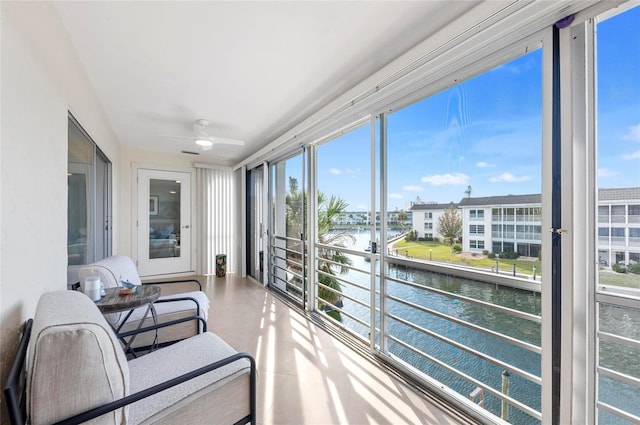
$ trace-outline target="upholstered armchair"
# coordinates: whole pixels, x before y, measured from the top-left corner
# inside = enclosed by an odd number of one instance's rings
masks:
[[[148,284],[163,286],[176,283],[187,284],[193,284],[198,290],[170,295],[164,295],[154,302],[158,324],[181,321],[181,323],[137,335],[132,345],[133,349],[150,346],[154,344],[165,345],[194,335],[206,330],[206,323],[209,306],[209,300],[205,293],[201,291],[201,285],[197,280],[191,279],[183,280],[157,281]],[[132,259],[126,256],[111,256],[88,265],[84,266],[79,270],[80,282],[80,289],[84,290],[85,280],[90,276],[99,276],[106,289],[121,287],[123,280],[137,286],[143,284]],[[142,323],[143,328],[154,323],[144,307],[139,307],[127,318],[125,312],[106,314],[107,321],[115,328],[120,328],[121,334],[137,329]]]
[[[255,364],[251,355],[237,352],[216,335],[206,332],[152,352],[142,357],[128,361],[114,332],[94,303],[87,296],[75,291],[57,291],[44,294],[39,301],[34,318],[26,323],[21,343],[5,387],[5,398],[12,424],[78,424],[92,419],[91,424],[210,424],[255,423],[255,393],[256,389]]]

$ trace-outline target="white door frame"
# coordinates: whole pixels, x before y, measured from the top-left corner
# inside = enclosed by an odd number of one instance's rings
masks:
[[[190,177],[190,201],[189,205],[190,209],[190,218],[191,240],[190,247],[187,251],[190,257],[189,266],[189,270],[177,271],[166,273],[170,275],[193,274],[195,270],[195,265],[197,237],[196,215],[195,170],[190,167],[182,167],[162,166],[140,163],[132,163],[131,179],[131,256],[137,266],[139,264],[138,251],[138,197],[139,193],[138,180],[138,172],[143,169],[159,171],[176,172],[188,173]],[[153,276],[146,274],[141,274],[141,276]]]

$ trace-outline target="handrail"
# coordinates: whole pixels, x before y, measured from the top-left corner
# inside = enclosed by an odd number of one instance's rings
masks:
[[[357,283],[346,279],[340,276],[332,275],[331,274],[321,270],[315,270],[320,274],[321,274],[334,278],[339,281],[362,290],[369,292],[370,288]]]
[[[462,350],[482,359],[494,364],[496,366],[514,373],[531,382],[541,385],[543,380],[539,377],[529,372],[525,371],[493,357],[476,350],[470,347],[455,341],[430,330],[424,328],[390,313],[386,315],[418,331]]]
[[[618,343],[640,350],[640,341],[630,338],[617,335],[602,331],[597,331],[597,335],[600,339]]]
[[[370,308],[370,305],[347,294],[345,294],[330,287],[319,282],[317,282],[318,286],[330,291],[331,292],[341,296],[363,306],[363,307]],[[319,297],[316,298],[324,303],[331,304],[325,300]]]
[[[450,292],[400,279],[394,278],[390,276],[386,276],[387,279],[398,283],[425,290],[434,293],[474,304],[491,309],[516,317],[534,322],[540,324],[542,320],[540,316],[520,311],[468,297]]]
[[[388,338],[419,355],[420,355],[457,376],[475,385],[482,388],[496,397],[508,402],[524,412],[541,421],[542,417],[541,412],[534,409],[511,397],[506,395],[476,379],[454,368],[434,357],[429,355],[399,339],[388,334]]]
[[[541,354],[541,347],[517,339],[500,333],[468,322],[448,315],[416,304],[394,296],[388,295],[386,297],[392,300],[433,315],[477,331],[484,333],[502,340],[506,342],[531,351],[537,354]]]

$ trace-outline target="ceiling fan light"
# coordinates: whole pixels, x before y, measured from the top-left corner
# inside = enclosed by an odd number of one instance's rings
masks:
[[[198,139],[194,142],[200,146],[207,147],[211,147],[213,144],[213,142],[209,140],[205,139]]]

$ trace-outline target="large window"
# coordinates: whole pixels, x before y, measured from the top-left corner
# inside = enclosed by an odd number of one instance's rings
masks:
[[[111,163],[73,117],[69,115],[68,124],[68,222],[67,240],[68,268],[67,284],[72,284],[79,281],[78,271],[81,266],[109,256],[111,252],[111,236],[112,232],[111,217]]]
[[[368,342],[365,349],[462,407],[518,424],[550,423],[583,415],[582,423],[640,423],[640,348],[640,284],[634,271],[640,259],[640,144],[640,63],[639,10],[620,5],[614,13],[596,19],[597,71],[588,60],[585,66],[572,66],[579,60],[561,50],[580,44],[579,37],[565,37],[589,29],[586,45],[593,35],[592,8],[571,18],[588,20],[559,29],[571,19],[538,33],[495,52],[471,48],[447,63],[435,59],[425,80],[393,93],[395,80],[383,86],[371,109],[348,117],[362,125],[362,117],[371,114],[377,127],[353,125],[323,138],[315,133],[307,139],[308,163],[299,156],[272,161],[272,212],[276,223],[272,243],[272,286],[296,284],[298,297],[311,296],[305,306],[336,331],[356,335],[356,342]],[[597,100],[597,120],[584,138],[575,122],[585,119]],[[597,94],[580,99],[579,92],[593,87],[579,75],[584,70],[590,79],[597,73]],[[433,210],[410,223],[404,212],[411,207],[416,211]],[[597,162],[591,145],[592,128],[597,130]],[[337,215],[329,214],[327,199],[338,201]],[[349,105],[355,109],[367,101],[366,95]],[[588,46],[578,46],[579,55],[590,55]],[[594,186],[595,163],[598,168],[598,186]],[[591,364],[594,373],[584,373]]]
[[[637,264],[638,246],[635,240],[638,234],[638,204],[640,200],[640,25],[640,7],[613,11],[615,15],[608,14],[597,19],[596,30],[597,150],[597,185],[598,203],[596,216],[599,223],[611,223],[611,227],[597,227],[598,266],[596,284],[596,350],[595,367],[597,374],[595,389],[597,404],[597,419],[600,424],[627,424],[640,422],[640,317],[640,268]]]
[[[369,223],[342,225],[333,217],[346,212],[363,216],[370,216],[372,212],[371,195],[371,125],[367,122],[318,145],[316,151],[316,166],[317,195],[315,237],[317,244],[315,263],[315,306],[332,320],[362,339],[368,340],[371,329],[371,293],[372,283],[371,262],[377,248],[381,242],[380,232]],[[409,217],[403,210],[390,214],[389,221],[400,228]],[[379,216],[380,212],[376,210],[375,215]]]
[[[270,166],[270,185],[272,189],[271,200],[271,225],[272,233],[270,239],[269,262],[269,285],[280,290],[304,307],[305,303],[306,271],[304,266],[307,254],[307,220],[306,215],[308,198],[307,194],[305,174],[305,151],[288,158],[277,161]]]
[[[516,222],[516,213],[522,219],[529,214],[522,208],[514,209],[511,195],[541,194],[542,108],[542,51],[532,44],[528,53],[387,115],[387,203],[390,210],[400,208],[417,195],[427,203],[450,204],[434,222],[434,227],[442,238],[439,242],[404,239],[394,243],[392,249],[398,249],[401,258],[392,256],[387,259],[387,274],[382,291],[386,315],[380,318],[384,331],[380,349],[434,385],[447,387],[466,400],[471,398],[492,413],[514,423],[538,423],[541,407],[541,369],[540,286],[535,292],[518,290],[508,280],[517,274],[533,281],[541,266],[536,257],[513,267],[517,253],[515,243],[501,243],[477,238],[485,235],[484,210],[474,206],[503,203],[491,209],[491,237],[515,238],[515,225],[498,222]],[[430,267],[434,262],[464,265],[464,275]],[[490,259],[483,252],[487,246],[493,248],[495,255]],[[492,270],[501,280],[487,278],[486,269]],[[503,392],[505,380],[509,381],[509,393]],[[531,254],[529,244],[519,250]],[[479,305],[479,300],[490,300],[490,305]],[[469,277],[475,268],[477,276]],[[510,412],[501,413],[503,407]]]

